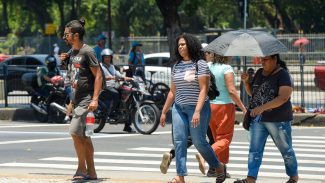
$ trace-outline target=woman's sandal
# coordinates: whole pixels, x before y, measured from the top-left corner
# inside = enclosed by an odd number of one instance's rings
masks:
[[[285,183],[297,183],[297,181],[291,178]]]
[[[167,182],[170,183],[178,183],[178,180],[175,178],[174,178],[169,181]]]
[[[224,166],[223,164],[224,168],[224,172],[219,174],[217,174],[216,183],[223,183],[225,181],[227,172],[225,164]]]

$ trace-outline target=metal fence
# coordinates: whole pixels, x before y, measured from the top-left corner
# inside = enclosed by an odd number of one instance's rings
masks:
[[[309,111],[315,111],[319,109],[324,108],[325,104],[325,91],[320,89],[316,86],[314,81],[315,75],[314,73],[315,65],[304,65],[302,72],[300,65],[294,64],[289,64],[289,70],[294,82],[294,91],[292,95],[291,100],[294,105],[305,107]],[[18,105],[28,105],[30,101],[30,97],[26,91],[16,91],[16,90],[6,93],[6,86],[9,83],[4,80],[0,80],[0,107],[14,107]],[[239,93],[240,93],[240,76],[243,71],[244,65],[233,64],[234,69],[236,74],[236,83],[235,83]],[[170,81],[170,75],[163,75],[159,74],[154,74],[152,79],[153,83],[160,82],[164,82],[169,85]],[[248,68],[252,68],[256,71],[261,66],[259,65],[249,63],[245,66]],[[10,82],[11,88],[22,88],[11,86],[14,85],[21,85],[21,81],[17,80],[19,81]],[[146,72],[146,79],[150,79],[151,74],[148,72]],[[169,69],[168,73],[170,73],[171,67],[165,69]]]

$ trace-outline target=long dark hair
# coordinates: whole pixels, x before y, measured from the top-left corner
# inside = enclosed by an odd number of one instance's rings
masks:
[[[281,59],[279,54],[274,54],[276,55],[271,55],[272,59],[273,58],[275,57],[277,60],[277,64],[281,67],[287,71],[288,71],[288,68],[285,62],[282,60]]]
[[[82,40],[83,40],[83,37],[86,33],[84,28],[85,24],[85,20],[83,17],[78,20],[73,20],[67,23],[65,27],[68,28],[70,28],[71,32],[71,33],[75,34],[73,33],[78,33],[79,35],[79,39]]]
[[[176,64],[177,63],[184,59],[183,58],[179,53],[178,50],[178,41],[182,38],[185,40],[188,51],[189,56],[192,61],[196,62],[199,60],[204,58],[203,52],[201,51],[202,47],[200,42],[194,35],[186,33],[184,33],[182,34],[176,38],[176,41],[174,51],[176,60]]]

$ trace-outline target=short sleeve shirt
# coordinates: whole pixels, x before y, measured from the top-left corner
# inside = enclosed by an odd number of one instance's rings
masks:
[[[97,60],[94,52],[92,48],[85,44],[84,44],[82,48],[79,50],[73,50],[70,56],[71,70],[70,74],[71,76],[72,87],[74,88],[75,92],[75,97],[73,101],[75,105],[81,104],[78,106],[86,106],[90,103],[94,89],[94,86],[95,78],[92,73],[90,69],[90,67],[99,67],[99,64]]]
[[[262,105],[272,100],[278,96],[279,88],[282,86],[286,86],[293,87],[293,83],[291,78],[289,74],[286,70],[282,69],[276,73],[268,77],[263,75],[262,74],[262,68],[256,72],[252,85],[253,93],[252,98],[250,102],[250,108],[254,108]],[[293,120],[292,107],[291,103],[290,98],[285,103],[278,107],[267,111],[263,111],[261,121],[266,122],[278,122],[289,121]]]
[[[212,74],[214,74],[215,78],[215,83],[220,93],[221,94],[214,99],[215,100],[210,101],[211,103],[216,104],[225,104],[234,103],[229,94],[225,81],[225,74],[232,73],[235,75],[233,68],[230,65],[226,64],[213,63],[209,63],[209,68]],[[236,78],[235,76],[234,79]]]
[[[178,104],[196,105],[197,103],[200,90],[199,86],[198,77],[207,76],[209,76],[210,71],[209,70],[208,66],[204,60],[200,60],[196,63],[192,61],[188,62],[181,61],[175,65],[173,70],[172,73],[172,79],[176,87],[176,92],[175,103]],[[208,97],[205,99],[208,100]],[[196,68],[197,65],[197,70]]]
[[[106,79],[109,76],[120,78],[124,77],[120,74],[120,72],[115,69],[114,65],[110,64],[110,66],[108,67],[102,63],[100,63],[101,66],[103,70],[105,77]],[[109,87],[114,87],[115,85],[115,80],[106,80],[105,78],[106,82],[106,86]]]

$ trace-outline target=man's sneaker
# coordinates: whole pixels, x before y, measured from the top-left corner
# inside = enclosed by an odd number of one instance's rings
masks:
[[[160,167],[160,169],[161,173],[166,174],[169,167],[172,159],[172,156],[169,152],[165,152],[163,155],[162,161]]]
[[[211,168],[210,167],[207,173],[207,177],[217,177],[217,175],[215,169]],[[231,178],[230,174],[227,172],[226,174],[226,178]]]
[[[199,164],[199,168],[202,174],[205,175],[205,161],[203,157],[202,157],[200,153],[197,153],[196,156],[196,158]]]

